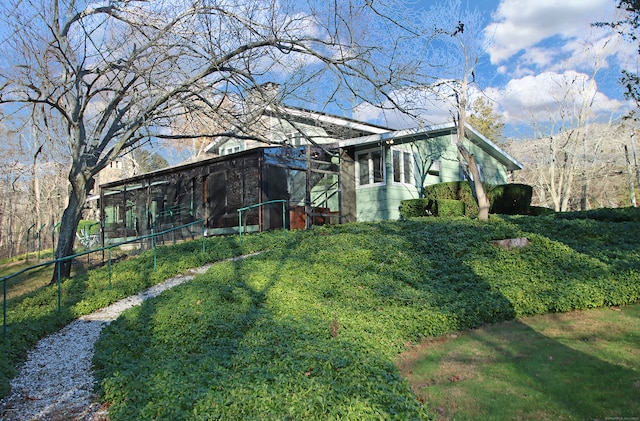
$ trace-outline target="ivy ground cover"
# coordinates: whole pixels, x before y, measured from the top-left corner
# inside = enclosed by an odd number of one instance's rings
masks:
[[[27,273],[8,282],[7,289],[6,316],[7,320],[6,335],[0,335],[0,398],[8,393],[10,381],[26,358],[27,352],[42,338],[60,329],[75,319],[123,298],[137,293],[174,275],[204,264],[274,246],[277,240],[269,236],[253,235],[240,247],[237,239],[226,237],[214,237],[206,240],[204,253],[201,240],[158,248],[155,269],[152,250],[148,250],[136,258],[125,258],[111,268],[107,265],[93,270],[86,270],[82,265],[84,259],[74,262],[73,276],[61,283],[60,306],[58,310],[58,289],[54,286],[48,286],[52,273],[52,266]],[[18,268],[11,262],[0,266],[3,276],[16,272]]]
[[[96,348],[95,366],[103,400],[110,404],[110,419],[429,419],[429,402],[420,402],[393,363],[400,352],[423,339],[520,316],[639,302],[640,294],[640,228],[637,223],[521,217],[493,217],[488,224],[466,219],[444,220],[433,219],[335,226],[288,234],[284,244],[278,235],[269,251],[251,259],[214,265],[207,273],[129,311],[106,329]],[[492,246],[490,240],[524,236],[532,241],[527,248],[506,250]]]

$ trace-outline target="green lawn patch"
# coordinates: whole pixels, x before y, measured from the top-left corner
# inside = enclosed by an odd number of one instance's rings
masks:
[[[640,343],[638,336],[640,329],[640,305],[627,306],[521,318],[442,338],[427,340],[402,355],[398,365],[411,383],[414,391],[420,400],[429,403],[432,415],[443,420],[464,419],[503,420],[507,419],[576,420],[635,419],[640,413]]]

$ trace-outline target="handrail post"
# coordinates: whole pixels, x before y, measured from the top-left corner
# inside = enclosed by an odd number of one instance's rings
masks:
[[[242,230],[243,232],[242,225],[242,213],[243,209],[238,209],[239,221],[238,229],[239,233],[239,238],[240,246],[242,246]]]
[[[112,270],[111,251],[111,247],[109,247],[108,250],[108,279],[109,289],[112,289]]]
[[[35,227],[36,224],[34,223],[27,229],[26,244],[26,260],[27,264],[29,260],[29,242],[31,229]]]
[[[282,204],[282,214],[283,232],[283,236],[286,240],[286,217],[285,206],[285,202],[283,199]]]
[[[7,310],[7,293],[6,284],[6,280],[7,279],[3,280],[3,338],[6,338],[7,314],[6,316]]]
[[[204,218],[202,221],[202,254],[205,254],[205,234],[206,226]]]
[[[56,251],[55,232],[57,228],[57,227],[61,225],[61,222],[55,223],[52,229],[52,237],[53,253],[53,257],[55,260],[56,256]]]
[[[42,224],[37,234],[38,248],[37,260],[38,262],[40,261],[41,253],[41,233],[42,229],[46,226],[46,224]]]
[[[240,245],[242,245],[242,236],[243,232],[242,219],[242,212],[253,208],[263,206],[269,204],[282,203],[282,207],[283,229],[285,239],[286,237],[286,215],[285,210],[287,201],[283,199],[275,199],[277,200],[272,200],[264,202],[237,209],[239,221],[238,226]]]
[[[57,280],[58,308],[58,312],[62,311],[61,310],[61,262],[65,259],[61,259],[56,266],[57,266]]]
[[[154,235],[152,238],[153,257],[153,269],[155,273],[157,269],[157,257],[156,242],[156,238]]]

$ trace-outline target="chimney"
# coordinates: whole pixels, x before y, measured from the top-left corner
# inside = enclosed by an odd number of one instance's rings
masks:
[[[267,82],[250,89],[247,96],[246,101],[250,112],[257,110],[262,110],[268,106],[279,102],[280,84],[273,82]]]

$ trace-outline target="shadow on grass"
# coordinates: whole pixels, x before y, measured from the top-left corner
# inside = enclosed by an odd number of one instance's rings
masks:
[[[426,232],[419,223],[350,225],[290,236],[284,249],[249,260],[216,266],[205,276],[129,311],[108,329],[99,344],[96,360],[105,398],[112,404],[111,419],[177,418],[278,419],[301,419],[326,416],[360,419],[392,417],[423,418],[427,416],[393,366],[393,359],[409,342],[512,318],[519,312],[519,290],[522,279],[514,283],[509,279],[522,273],[522,255],[500,251],[486,242],[494,233],[490,226],[463,221],[433,226]],[[534,255],[524,253],[533,277],[562,281],[562,272],[553,266],[555,253]],[[544,401],[564,406],[564,399],[555,388],[547,391],[528,374],[517,377]],[[565,412],[581,414],[575,407],[580,397],[570,401]],[[600,368],[608,368],[609,363],[599,364],[596,357],[590,362]],[[580,270],[597,275],[587,263]],[[569,287],[580,286],[581,278],[575,277]],[[517,232],[516,228],[502,227],[503,232]],[[525,355],[524,351],[515,349],[511,355]]]
[[[204,276],[129,311],[105,331],[97,346],[96,362],[105,398],[113,405],[110,410],[110,419],[179,419],[203,417],[209,419],[313,419],[326,415],[359,419],[393,415],[421,419],[421,409],[390,359],[371,351],[369,344],[359,343],[354,335],[331,330],[331,315],[321,303],[310,301],[313,295],[294,287],[299,280],[291,276],[290,265],[297,265],[301,256],[295,252],[296,246],[290,246],[284,254],[262,255],[246,261],[216,265]]]
[[[562,419],[608,419],[639,416],[640,404],[637,398],[639,374],[626,366],[614,364],[575,349],[537,331],[520,321],[510,321],[463,334],[459,337],[417,347],[412,352],[411,358],[406,357],[401,365],[411,381],[418,397],[432,403],[433,413],[445,419],[485,419],[489,420],[520,419],[553,420]]]

